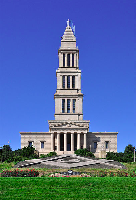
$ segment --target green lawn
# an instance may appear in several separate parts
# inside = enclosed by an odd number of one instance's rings
[[[80,178],[76,177],[72,178],[68,177],[61,177],[63,178],[55,177],[56,178],[51,177],[23,178],[8,178],[0,177],[0,199],[4,200],[5,199],[14,200],[18,199],[22,200],[37,199],[54,199],[52,200],[61,199],[61,200],[68,199],[97,199],[102,200],[108,199],[108,200],[112,199],[119,200],[117,199],[124,200],[124,199],[131,200],[136,199],[136,178],[126,177],[85,177]]]

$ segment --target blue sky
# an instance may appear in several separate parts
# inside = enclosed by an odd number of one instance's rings
[[[56,90],[56,70],[58,67],[58,50],[60,46],[60,42],[66,26],[66,22],[68,18],[72,20],[76,28],[77,45],[79,48],[79,66],[82,71],[82,92],[84,93],[83,110],[85,120],[90,120],[90,131],[105,131],[110,132],[119,131],[118,138],[118,152],[124,151],[125,146],[129,144],[136,145],[136,70],[135,66],[136,40],[136,3],[132,0],[63,0],[1,0],[0,3],[0,146],[9,143],[13,150],[20,148],[20,131],[41,131],[48,132],[48,120],[54,119],[54,94]]]

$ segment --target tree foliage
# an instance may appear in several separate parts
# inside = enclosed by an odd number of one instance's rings
[[[38,156],[35,152],[35,148],[28,146],[29,147],[24,147],[24,148],[13,151],[12,150],[10,146],[11,145],[4,145],[2,149],[1,159],[3,163],[4,161],[9,162],[16,161],[14,162],[21,161],[22,161],[26,159],[38,158]]]
[[[114,160],[120,162],[133,162],[134,158],[134,148],[130,143],[129,145],[125,147],[124,153],[120,152],[121,153],[108,152],[106,156],[106,159],[110,160]]]

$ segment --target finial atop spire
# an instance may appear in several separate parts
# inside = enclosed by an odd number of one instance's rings
[[[68,18],[67,25],[68,29],[70,26],[75,36],[75,25],[73,25],[72,20],[69,20]]]
[[[70,23],[69,18],[67,22],[67,27],[69,27],[69,21]]]

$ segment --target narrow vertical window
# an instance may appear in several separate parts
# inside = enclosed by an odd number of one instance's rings
[[[44,142],[41,142],[41,148],[44,148]]]
[[[65,88],[65,76],[62,76],[62,88]]]
[[[29,142],[29,147],[32,147],[32,142]]]
[[[70,67],[70,54],[67,54],[67,67]]]
[[[110,148],[109,147],[109,141],[106,141],[105,144],[106,149]]]
[[[70,113],[70,99],[67,99],[67,113]]]
[[[72,87],[74,90],[75,86],[75,76],[72,76]]]
[[[70,88],[70,76],[67,76],[67,88]]]
[[[74,67],[74,54],[72,54],[72,67]]]
[[[62,99],[62,113],[65,113],[65,99]]]
[[[97,142],[94,142],[94,149],[97,149]]]
[[[65,54],[63,52],[63,67],[65,67]]]
[[[73,113],[75,113],[75,105],[76,99],[73,99]]]

